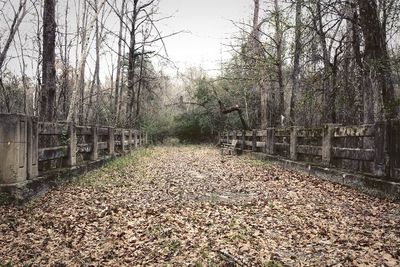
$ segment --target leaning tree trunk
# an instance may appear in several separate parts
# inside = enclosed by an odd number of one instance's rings
[[[42,73],[42,88],[41,93],[40,116],[42,120],[47,121],[53,121],[55,117],[55,109],[56,87],[55,53],[55,34],[56,30],[55,13],[55,0],[44,0],[43,25],[43,53],[42,60],[43,58]]]

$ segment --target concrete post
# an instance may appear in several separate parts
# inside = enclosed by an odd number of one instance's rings
[[[335,128],[336,127],[340,125],[338,124],[325,124],[323,127],[322,146],[322,162],[327,165],[331,165],[333,158],[332,152],[333,142],[333,135]]]
[[[297,134],[299,127],[295,126],[293,126],[292,128],[291,126],[290,139],[290,159],[293,160],[297,160]]]
[[[108,127],[108,152],[112,157],[115,153],[115,143],[114,128],[112,127]]]
[[[128,132],[128,149],[130,153],[133,149],[132,148],[133,139],[132,138],[132,130],[129,129]]]
[[[241,147],[241,151],[243,151],[245,147],[245,142],[246,138],[245,137],[246,131],[244,130],[243,129],[242,134]]]
[[[375,152],[374,161],[374,175],[381,176],[385,176],[388,168],[386,168],[387,162],[386,162],[387,140],[387,123],[385,122],[376,122],[374,125],[375,132],[374,141],[374,148]]]
[[[252,151],[256,152],[257,150],[257,131],[258,130],[254,129],[252,131]]]
[[[267,133],[266,140],[266,153],[270,155],[274,155],[275,153],[274,149],[275,145],[275,128],[267,128],[266,133]]]
[[[125,130],[123,129],[121,129],[121,153],[124,154],[125,152],[125,143],[126,139],[125,134]]]
[[[27,117],[22,115],[6,114],[0,114],[0,152],[0,184],[11,184],[25,182],[27,178]]]
[[[38,121],[37,117],[30,117],[26,120],[28,121],[27,130],[27,169],[27,175],[29,179],[30,179],[34,178],[38,176]]]
[[[134,130],[134,145],[135,149],[138,148],[138,134],[137,130]]]
[[[98,131],[97,126],[92,126],[92,133],[91,137],[92,145],[92,150],[90,154],[90,159],[93,160],[97,160],[98,158]]]
[[[68,134],[67,132],[68,139],[68,148],[67,157],[64,164],[69,167],[72,167],[76,165],[77,140],[76,129],[74,124],[73,123],[69,123],[68,128]]]

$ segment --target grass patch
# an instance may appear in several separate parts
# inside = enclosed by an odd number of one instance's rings
[[[142,148],[132,152],[131,154],[118,158],[107,163],[102,167],[98,169],[89,172],[76,178],[73,182],[74,185],[81,186],[91,186],[100,187],[111,186],[122,187],[132,185],[133,168],[138,167],[140,161],[151,156],[152,152],[148,149]],[[140,175],[144,175],[143,173]]]

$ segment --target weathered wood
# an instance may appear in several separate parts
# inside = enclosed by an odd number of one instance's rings
[[[34,117],[30,117],[26,119],[28,123],[27,126],[27,177],[28,179],[32,179],[38,176],[38,136],[39,138],[38,131],[38,118]]]
[[[92,151],[90,153],[90,159],[93,160],[97,160],[98,158],[98,131],[97,133],[98,128],[95,126],[93,126],[92,129],[92,133],[90,137],[91,141],[91,142],[93,145]]]
[[[119,130],[121,131],[121,153],[125,153],[126,147],[125,142],[126,144],[126,139],[125,130],[123,129]]]
[[[266,144],[265,150],[267,154],[274,155],[275,153],[275,128],[267,128],[266,133],[267,131]]]
[[[348,148],[343,148],[333,147],[332,150],[332,156],[336,158],[343,159],[359,160],[366,161],[373,161],[375,153],[374,149],[368,149]]]
[[[47,148],[42,148],[38,150],[38,158],[39,162],[41,162],[51,160],[64,158],[67,155],[68,151],[68,146],[59,146],[55,147]]]
[[[128,133],[128,150],[131,152],[133,149],[132,145],[133,145],[132,130],[129,130]]]
[[[293,160],[297,160],[297,132],[299,128],[300,127],[295,126],[293,127],[291,127],[290,138],[290,159]]]
[[[242,131],[241,134],[241,150],[243,151],[245,148],[245,137],[246,139],[245,135],[245,131]]]
[[[92,127],[90,126],[76,126],[76,133],[78,136],[81,135],[92,135]]]
[[[114,128],[112,127],[108,127],[108,154],[113,155],[115,154],[115,143]]]
[[[98,142],[98,150],[103,150],[108,149],[108,142]]]
[[[329,165],[332,163],[332,150],[334,133],[335,129],[340,126],[337,124],[327,124],[323,126],[322,146],[322,161],[324,164]]]
[[[259,148],[265,148],[265,142],[259,141],[256,142],[256,147]]]
[[[388,160],[389,167],[388,165],[390,177],[397,179],[395,180],[400,180],[400,121],[398,120],[393,120],[388,122],[388,132],[387,136],[388,138],[387,143],[389,162]]]
[[[72,167],[76,165],[77,160],[76,159],[77,147],[77,143],[76,128],[74,124],[73,123],[69,123],[68,128],[68,146],[67,157],[64,162],[64,165],[68,167]]]
[[[283,148],[283,149],[291,147],[290,146],[290,144],[286,143],[281,143],[277,142],[279,143],[274,143],[274,146],[278,148]]]
[[[109,132],[109,128],[107,127],[98,127],[97,131],[98,136],[108,136]]]
[[[267,134],[266,130],[257,130],[257,137],[266,137],[267,135]]]
[[[320,146],[301,145],[298,145],[297,148],[297,153],[300,154],[313,155],[318,156],[322,156],[322,147]]]
[[[306,129],[302,128],[298,128],[297,135],[297,137],[322,137],[323,132],[323,128],[308,128]]]
[[[367,124],[369,125],[349,126],[339,126],[335,128],[334,133],[333,132],[334,137],[365,137],[370,136],[370,137],[374,136],[375,129],[373,124]]]
[[[245,134],[246,137],[252,137],[253,136],[253,132],[251,131],[246,131]]]
[[[257,151],[257,130],[253,129],[252,132],[252,149],[253,151]]]
[[[290,129],[282,129],[276,128],[274,133],[275,135],[275,137],[290,137],[290,131],[291,133]]]
[[[68,130],[68,124],[55,123],[45,122],[40,122],[38,125],[38,134],[41,135],[63,135],[67,134]]]
[[[138,148],[138,134],[136,130],[134,132],[134,145],[135,149]]]
[[[385,155],[387,150],[386,135],[386,131],[387,127],[386,122],[378,122],[373,126],[375,135],[374,140],[374,149],[375,151],[373,161],[374,159],[374,174],[378,176],[385,176],[386,172],[386,155]]]

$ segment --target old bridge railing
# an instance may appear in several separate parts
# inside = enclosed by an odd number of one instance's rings
[[[25,183],[33,179],[50,170],[55,170],[63,168],[71,168],[91,162],[112,157],[116,155],[121,155],[141,146],[147,144],[147,134],[143,132],[133,129],[118,129],[111,127],[104,127],[95,125],[87,126],[80,126],[69,123],[63,123],[59,122],[55,123],[39,122],[37,117],[11,114],[0,114],[0,185],[9,185]]]
[[[385,122],[380,122],[372,124],[353,126],[345,126],[337,124],[328,124],[321,127],[313,128],[296,127],[282,128],[268,128],[264,130],[240,131],[232,131],[221,134],[220,138],[220,142],[225,143],[229,143],[233,140],[237,140],[243,151],[249,150],[255,152],[259,152],[296,161],[301,161],[323,166],[328,166],[365,174],[370,174],[376,177],[395,182],[400,182],[400,121],[396,120]]]

